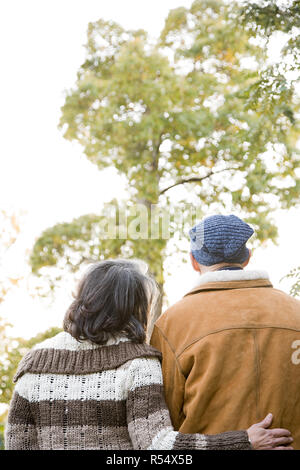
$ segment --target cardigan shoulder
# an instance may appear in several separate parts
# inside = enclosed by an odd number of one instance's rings
[[[161,360],[161,353],[153,347],[143,343],[134,343],[124,337],[120,337],[113,339],[103,346],[101,346],[87,342],[80,342],[76,340],[68,333],[62,332],[52,338],[46,340],[36,346],[24,356],[19,365],[13,381],[15,382],[26,373],[32,373],[39,374],[43,373],[64,374],[88,374],[100,372],[117,368],[129,361],[137,358],[148,357],[156,358]]]

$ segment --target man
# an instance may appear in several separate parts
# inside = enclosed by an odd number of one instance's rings
[[[190,231],[191,243],[191,260],[193,268],[200,273],[198,285],[162,315],[155,324],[150,344],[162,352],[165,395],[175,429],[185,433],[199,432],[209,434],[230,430],[246,429],[251,423],[262,419],[270,411],[274,416],[273,426],[290,429],[294,438],[293,448],[300,449],[300,302],[273,287],[266,272],[244,270],[252,254],[245,245],[254,232],[250,226],[234,215],[224,216],[216,215],[207,218]]]

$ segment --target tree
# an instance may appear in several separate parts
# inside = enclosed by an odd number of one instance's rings
[[[112,165],[127,178],[131,203],[142,202],[148,209],[153,203],[176,214],[172,199],[176,187],[184,188],[182,199],[183,208],[187,200],[196,202],[204,213],[211,207],[237,211],[256,228],[258,240],[275,239],[277,234],[271,215],[272,209],[289,207],[299,201],[300,181],[295,172],[299,164],[299,155],[296,146],[299,130],[295,117],[300,107],[293,88],[269,88],[268,101],[260,99],[258,90],[267,54],[261,33],[257,42],[253,31],[242,24],[236,14],[241,12],[239,4],[212,0],[195,0],[190,9],[180,8],[170,11],[158,42],[154,46],[144,31],[126,31],[114,22],[97,21],[89,24],[85,61],[79,69],[74,87],[67,93],[60,122],[65,138],[79,142],[87,158],[100,170]],[[163,259],[167,252],[167,239],[116,239],[103,241],[97,226],[101,214],[84,216],[68,224],[59,224],[45,231],[34,245],[31,261],[35,272],[46,266],[63,264],[70,265],[70,259],[76,257],[77,265],[86,258],[82,252],[93,250],[93,259],[99,255],[141,257],[148,261],[159,282],[163,285]],[[172,220],[173,233],[179,232],[176,223]]]
[[[293,61],[290,65],[292,69],[299,68],[300,50],[300,40],[297,29],[300,27],[300,0],[290,0],[287,2],[279,2],[275,0],[262,0],[254,2],[248,0],[243,2],[243,5],[239,12],[240,18],[245,26],[254,34],[260,34],[269,39],[275,33],[279,31],[287,35],[287,41],[281,53],[284,56],[291,54],[293,57]]]
[[[297,117],[289,105],[289,103],[299,101],[295,88],[295,84],[299,83],[300,59],[300,37],[299,33],[300,23],[300,0],[292,0],[287,3],[279,5],[277,1],[273,0],[263,0],[255,3],[246,1],[241,9],[240,13],[241,21],[250,33],[254,35],[259,35],[269,41],[275,35],[279,33],[283,36],[284,44],[280,52],[280,61],[272,65],[267,65],[261,73],[260,79],[252,85],[251,97],[248,103],[254,107],[259,100],[262,106],[271,108],[272,112],[276,112],[276,104],[281,102],[284,113],[292,122],[296,122]],[[284,278],[294,279],[294,283],[291,287],[290,292],[291,296],[299,296],[300,288],[300,267],[292,269]],[[270,90],[276,90],[276,95],[277,103],[269,99]]]
[[[269,108],[272,113],[276,113],[279,105],[285,116],[294,124],[296,123],[295,109],[290,106],[290,102],[299,103],[299,92],[296,91],[295,84],[299,82],[300,60],[300,42],[299,38],[300,18],[300,4],[299,0],[293,0],[279,4],[274,0],[261,0],[257,2],[244,1],[240,13],[240,20],[251,36],[261,38],[267,44],[275,37],[280,34],[281,45],[277,42],[279,48],[280,60],[272,64],[267,62],[261,71],[259,80],[253,83],[251,87],[251,94],[249,102],[253,107],[259,102],[264,109]]]

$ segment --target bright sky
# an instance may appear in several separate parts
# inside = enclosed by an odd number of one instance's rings
[[[101,173],[83,157],[80,147],[64,140],[57,128],[64,91],[73,85],[78,67],[83,62],[87,23],[101,18],[114,20],[126,28],[143,28],[156,36],[161,29],[169,9],[181,6],[190,6],[192,0],[111,0],[107,1],[95,0],[47,0],[11,0],[0,4],[0,37],[2,62],[0,95],[1,107],[0,174],[0,208],[25,211],[20,241],[7,257],[3,266],[11,276],[24,275],[26,279],[19,288],[15,288],[1,306],[0,314],[14,324],[14,334],[28,337],[53,325],[61,325],[62,318],[71,298],[71,292],[60,291],[54,304],[29,295],[28,286],[30,277],[26,257],[35,239],[42,230],[58,222],[66,221],[86,213],[99,212],[104,201],[109,201],[117,194],[121,197],[125,190],[124,183],[111,169]],[[299,263],[299,209],[277,214],[280,235],[278,248],[270,244],[256,251],[252,267],[260,267],[268,270],[275,285],[288,291],[288,283],[279,284],[280,278]],[[176,268],[165,284],[170,303],[179,299],[194,281],[194,274],[189,266]]]

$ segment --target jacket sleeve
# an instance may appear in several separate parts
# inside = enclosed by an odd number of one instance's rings
[[[9,410],[7,423],[5,429],[5,450],[37,450],[39,449],[37,437],[36,427],[31,414],[30,407],[30,403],[25,397],[21,395],[21,387],[17,382],[10,405]]]
[[[172,423],[175,429],[178,430],[185,418],[184,413],[184,402],[185,382],[185,378],[176,359],[174,352],[168,342],[159,328],[155,324],[151,339],[151,345],[157,349],[162,353],[162,370],[163,374],[165,398],[170,414]]]
[[[137,450],[172,450],[191,449],[214,450],[226,449],[227,450],[242,449],[246,450],[252,448],[246,431],[238,431],[228,432],[212,436],[199,434],[183,434],[175,431],[171,423],[170,416],[164,398],[162,375],[161,366],[159,360],[155,358],[142,358],[133,360],[129,368],[127,407],[127,421],[129,434],[132,442],[133,448]]]

